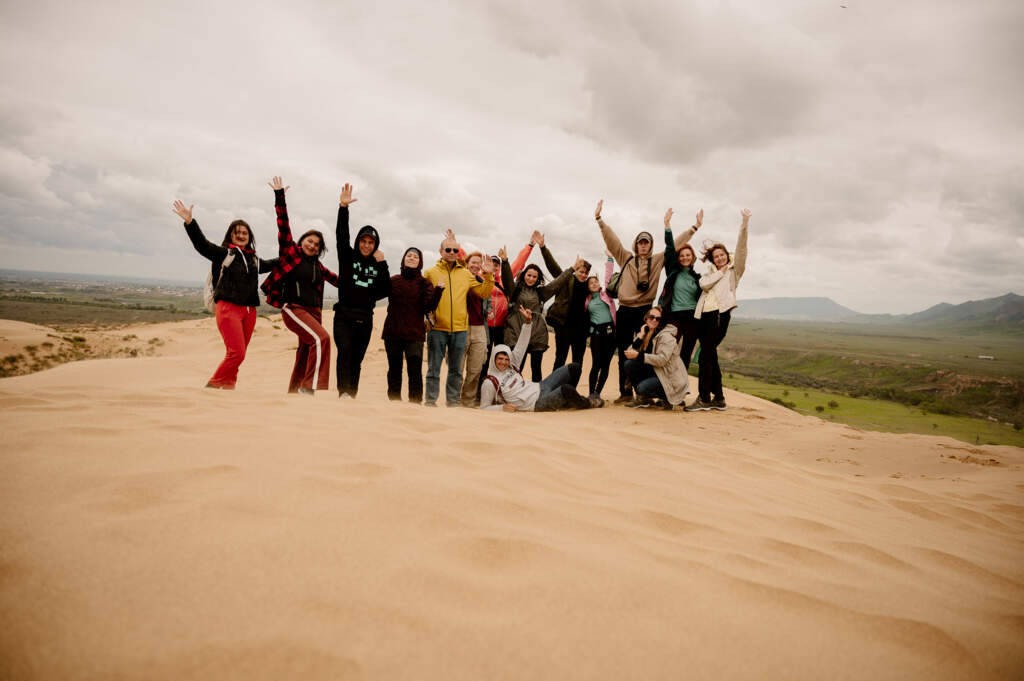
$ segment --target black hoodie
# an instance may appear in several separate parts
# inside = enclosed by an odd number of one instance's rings
[[[379,248],[380,239],[376,229],[369,225],[362,227],[350,246],[349,225],[349,212],[347,206],[339,206],[336,233],[339,263],[339,300],[334,309],[345,308],[363,310],[372,313],[376,301],[387,296],[390,290],[390,275],[386,261],[377,261],[372,254],[363,257],[358,248],[358,242],[365,234],[374,238],[374,252]]]

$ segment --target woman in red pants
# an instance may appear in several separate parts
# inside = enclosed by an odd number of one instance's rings
[[[212,280],[217,326],[226,347],[226,355],[205,387],[209,388],[234,390],[236,384],[239,367],[243,360],[254,329],[257,315],[256,309],[260,304],[258,292],[258,275],[272,270],[278,260],[263,260],[256,255],[254,238],[250,226],[243,220],[234,220],[230,224],[222,242],[219,246],[207,240],[192,215],[193,206],[186,207],[180,200],[175,200],[172,210],[184,221],[186,232],[197,252],[211,261]]]
[[[316,230],[309,230],[301,236],[296,244],[291,235],[285,200],[286,187],[280,177],[274,177],[270,185],[275,193],[275,208],[277,215],[279,254],[278,262],[261,287],[270,305],[281,308],[284,325],[298,336],[299,343],[288,391],[312,395],[317,390],[328,389],[331,344],[329,335],[321,324],[324,281],[338,286],[338,276],[323,265],[319,260],[326,251],[323,234]]]

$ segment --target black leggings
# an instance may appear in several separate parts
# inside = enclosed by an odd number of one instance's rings
[[[422,370],[424,341],[406,341],[384,340],[385,348],[388,363],[387,378],[387,393],[390,400],[401,400],[403,359],[407,365],[408,371],[408,394],[410,402],[418,403],[422,402],[423,386]]]
[[[589,393],[600,395],[608,378],[611,360],[615,355],[617,349],[614,324],[609,322],[595,327],[590,336],[590,345],[592,366],[589,375]]]
[[[528,350],[527,354],[530,362],[533,382],[541,382],[542,378],[542,360],[545,350]]]
[[[722,379],[718,356],[718,347],[726,335],[730,320],[731,312],[720,313],[716,310],[711,312],[704,312],[699,321],[699,335],[700,345],[698,386],[699,398],[705,401],[709,401],[711,396],[723,397]]]
[[[675,324],[680,330],[682,341],[680,356],[684,363],[687,369],[689,369],[693,352],[698,339],[698,324],[694,317],[694,310],[673,311],[668,313],[668,322]]]

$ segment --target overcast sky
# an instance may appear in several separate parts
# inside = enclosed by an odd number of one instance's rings
[[[697,238],[735,243],[742,207],[751,208],[748,267],[738,297],[826,296],[862,312],[913,312],[941,301],[956,302],[1024,291],[1024,40],[1024,2],[1002,1],[849,0],[840,1],[652,2],[385,2],[3,2],[0,42],[0,267],[203,280],[208,265],[192,249],[170,206],[175,197],[195,205],[195,216],[211,240],[220,241],[229,220],[240,217],[252,223],[263,256],[276,253],[270,177],[285,177],[293,228],[328,231],[328,265],[335,268],[333,232],[339,189],[346,180],[356,185],[353,225],[375,224],[393,266],[409,244],[434,254],[444,228],[485,250],[518,249],[538,227],[564,265],[579,253],[597,262],[604,249],[592,217],[597,198],[605,199],[604,217],[625,241],[646,229],[660,239],[665,208],[675,209],[674,228],[684,230],[703,207],[706,223]]]

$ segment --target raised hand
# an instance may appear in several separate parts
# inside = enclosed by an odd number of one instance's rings
[[[579,270],[585,267],[586,263],[582,257],[578,255],[572,269],[575,270]]]
[[[275,191],[280,190],[286,191],[291,187],[283,185],[282,177],[278,176],[274,176],[271,182],[267,184]]]
[[[745,207],[741,212],[742,218],[742,222],[745,226],[747,224],[751,215],[751,211]]]
[[[450,228],[445,231],[443,236],[446,240],[457,241],[454,234],[453,229],[452,231]]]
[[[603,199],[598,201],[594,214],[595,219],[600,219],[603,205]]]
[[[507,256],[506,247],[502,246],[504,247],[499,248],[498,252],[498,256],[502,261],[506,261],[507,260]]]
[[[175,200],[173,206],[172,211],[176,214],[183,220],[185,224],[190,224],[192,221],[192,211],[194,207],[194,204],[186,208],[184,204],[179,200]]]
[[[524,323],[528,324],[532,322],[532,311],[526,308],[519,304],[519,311],[524,319]]]
[[[700,209],[696,214],[695,223],[693,228],[698,229],[702,226],[703,214],[704,216],[703,209]]]
[[[536,244],[537,246],[544,247],[545,243],[544,234],[538,231],[539,230],[534,230],[531,236],[531,244]]]
[[[381,262],[385,260],[384,254],[379,250],[374,250],[373,256],[376,262]]]
[[[665,214],[664,219],[664,225],[666,229],[670,229],[670,224],[673,214],[672,208],[669,208]]]
[[[339,204],[346,207],[350,204],[355,202],[359,199],[352,197],[353,188],[351,184],[345,183],[341,191],[339,199]]]
[[[481,271],[485,274],[493,274],[495,269],[494,264],[492,260],[490,255],[484,253],[483,260],[481,264]]]

